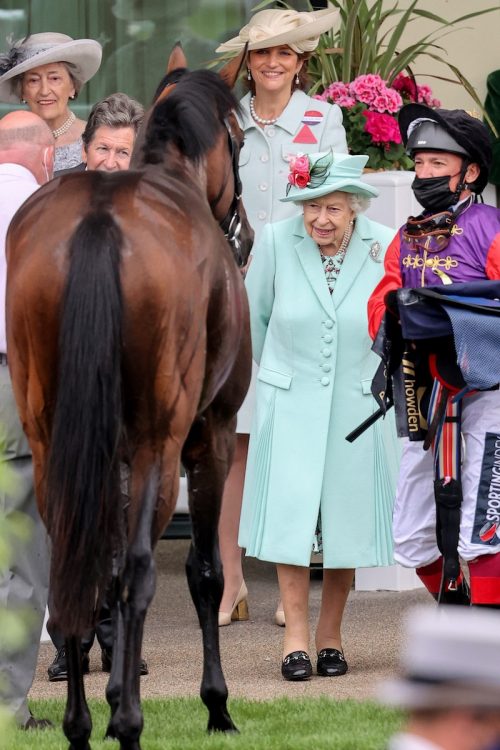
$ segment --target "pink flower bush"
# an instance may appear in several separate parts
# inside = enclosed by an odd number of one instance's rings
[[[417,85],[415,79],[402,73],[401,73],[393,80],[392,87],[397,90],[406,101],[426,104],[431,107],[439,107],[442,103],[433,97],[430,87],[426,85]]]
[[[397,121],[397,113],[404,103],[417,102],[433,107],[440,106],[439,101],[434,98],[430,87],[417,85],[413,77],[400,73],[390,85],[377,74],[360,75],[351,83],[333,82],[316,98],[337,104],[343,109],[344,121],[350,153],[357,154],[368,154],[369,158],[367,166],[373,169],[406,169],[412,166],[412,162],[405,152]]]
[[[356,100],[365,104],[369,105],[370,109],[375,111],[395,113],[400,109],[403,103],[401,96],[398,92],[387,87],[386,83],[379,75],[371,74],[358,76],[349,86],[350,92]]]
[[[341,82],[334,82],[320,95],[317,98],[325,100],[325,101],[329,99],[336,102],[341,107],[353,107],[357,100],[350,94],[349,85]]]
[[[395,119],[389,115],[378,112],[373,112],[366,109],[363,113],[366,120],[364,130],[371,136],[373,143],[381,145],[387,150],[390,146],[390,142],[398,144],[403,142],[402,140],[398,125]]]

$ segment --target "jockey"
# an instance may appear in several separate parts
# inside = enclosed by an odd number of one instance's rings
[[[414,568],[428,590],[441,601],[500,607],[500,390],[475,391],[461,400],[461,440],[459,427],[454,449],[458,457],[458,478],[456,483],[450,470],[435,475],[433,452],[423,450],[422,442],[406,440],[403,450],[394,514],[395,560],[403,566]],[[369,299],[368,308],[370,334],[374,339],[386,312],[387,294],[401,288],[415,288],[500,279],[500,210],[477,201],[487,183],[491,152],[487,130],[480,121],[461,110],[432,109],[420,104],[408,104],[400,110],[399,125],[408,154],[414,159],[416,176],[412,186],[415,196],[425,210],[419,217],[410,217],[393,240],[385,256],[385,275]],[[440,510],[443,506],[455,516],[458,556],[469,565],[470,594],[457,562],[458,575],[449,576],[443,569],[443,537]],[[449,365],[456,366],[457,360],[452,346]],[[458,419],[446,416],[446,421],[460,423]],[[491,357],[498,358],[498,351],[491,351]],[[485,357],[484,368],[488,370],[488,361]]]

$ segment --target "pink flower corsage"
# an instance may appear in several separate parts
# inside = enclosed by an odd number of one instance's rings
[[[308,156],[300,154],[290,159],[290,171],[288,177],[288,182],[292,185],[300,189],[306,188],[310,181],[311,176],[310,173],[310,164]]]

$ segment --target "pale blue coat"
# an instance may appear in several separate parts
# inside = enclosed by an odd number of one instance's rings
[[[245,281],[250,303],[253,355],[259,366],[255,413],[251,433],[240,528],[239,543],[249,555],[271,562],[308,566],[320,508],[323,534],[323,563],[325,568],[352,568],[392,564],[391,516],[397,475],[399,452],[392,415],[378,422],[351,445],[344,437],[377,408],[369,387],[380,360],[372,351],[367,329],[367,299],[383,275],[383,254],[395,232],[360,215],[358,219],[332,296],[329,292],[318,248],[306,232],[301,215],[265,227]]]
[[[239,170],[243,188],[243,202],[257,241],[265,224],[278,221],[296,214],[300,211],[293,203],[283,203],[279,200],[285,196],[289,170],[289,157],[299,153],[313,153],[330,149],[339,153],[347,153],[346,135],[342,123],[342,113],[339,107],[310,97],[302,91],[295,91],[275,124],[262,128],[255,123],[249,111],[250,92],[240,102],[241,110],[240,123],[245,134],[245,142],[240,154]],[[307,116],[306,112],[315,112],[316,116]],[[313,139],[310,143],[304,141],[308,138]]]

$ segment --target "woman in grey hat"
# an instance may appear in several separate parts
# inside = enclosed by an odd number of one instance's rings
[[[83,84],[93,77],[99,68],[102,55],[101,45],[94,40],[86,39],[75,40],[63,33],[45,32],[31,35],[14,43],[8,51],[0,56],[0,101],[27,104],[29,109],[46,121],[53,133],[56,143],[54,171],[72,167],[81,163],[82,143],[81,137],[86,123],[77,117],[69,108],[69,101],[76,98]]]

